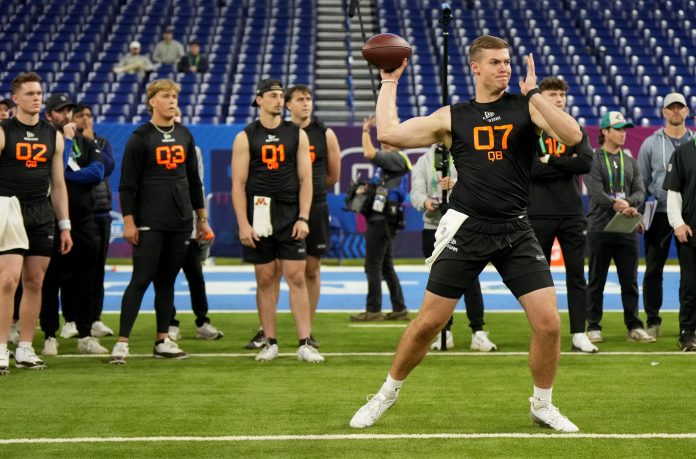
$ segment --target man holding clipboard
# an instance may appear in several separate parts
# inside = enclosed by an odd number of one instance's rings
[[[609,267],[613,258],[621,287],[621,295],[624,312],[624,321],[628,331],[627,339],[640,342],[654,342],[655,338],[647,334],[639,317],[637,273],[639,255],[636,228],[640,222],[640,215],[637,210],[645,199],[645,190],[637,164],[631,156],[622,150],[626,137],[626,129],[634,127],[620,112],[613,111],[605,113],[600,122],[599,149],[595,150],[595,156],[590,173],[583,177],[590,196],[590,210],[588,214],[589,276],[588,288],[590,301],[587,317],[588,325],[588,336],[591,342],[603,342],[601,322],[603,310],[603,293]]]

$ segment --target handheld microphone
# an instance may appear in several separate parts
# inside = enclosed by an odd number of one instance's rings
[[[355,16],[355,13],[359,0],[351,0],[349,6],[348,14],[351,18]]]

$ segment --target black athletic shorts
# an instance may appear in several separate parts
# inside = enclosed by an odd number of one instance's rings
[[[258,241],[254,241],[256,248],[243,246],[243,261],[254,264],[263,264],[271,262],[277,259],[292,260],[305,260],[307,255],[305,241],[293,239],[292,234],[293,228],[299,215],[299,203],[285,203],[271,200],[271,221],[273,228],[273,234],[268,237],[263,237]],[[253,224],[253,204],[249,203],[248,214],[249,221]]]
[[[24,202],[21,205],[24,223],[28,238],[29,244],[29,249],[23,254],[26,256],[40,256],[51,257],[55,240],[55,213],[49,198]]]
[[[305,240],[307,251],[307,255],[315,257],[320,257],[328,252],[330,236],[329,235],[329,210],[326,201],[320,201],[312,204],[309,216],[309,234]]]
[[[477,277],[489,262],[494,265],[506,285],[516,298],[542,288],[553,286],[553,282],[547,261],[532,229],[523,229],[506,233],[495,234],[476,232],[461,227],[456,234],[432,265],[427,287],[428,291],[447,298],[458,299]]]

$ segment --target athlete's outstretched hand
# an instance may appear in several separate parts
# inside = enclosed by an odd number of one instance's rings
[[[526,80],[519,82],[521,93],[526,96],[529,91],[537,87],[537,79],[535,71],[535,66],[533,57],[533,53],[529,53],[524,59],[526,64],[527,70]]]
[[[380,73],[382,80],[393,80],[398,81],[405,69],[408,63],[408,59],[405,58],[402,63],[400,67],[390,72],[385,71],[384,69],[380,69]]]
[[[239,238],[241,243],[245,246],[252,248],[256,248],[254,241],[259,241],[260,239],[253,229],[251,225],[248,224],[243,226],[240,225],[239,230]]]
[[[298,220],[294,225],[292,235],[293,239],[298,240],[302,240],[306,238],[309,233],[309,227],[307,223],[303,221]]]

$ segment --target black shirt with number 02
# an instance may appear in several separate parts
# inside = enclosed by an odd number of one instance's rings
[[[38,123],[32,126],[24,125],[16,117],[3,121],[0,125],[4,132],[5,140],[5,145],[0,155],[0,196],[15,196],[22,202],[45,199],[48,194],[50,181],[51,161],[54,154],[57,134],[55,129],[46,120],[40,119]]]
[[[288,121],[282,121],[278,127],[271,129],[264,127],[258,119],[246,126],[244,130],[248,136],[250,158],[246,192],[249,199],[255,196],[263,196],[270,197],[278,202],[295,203],[299,201],[299,178],[297,172],[297,157],[299,142],[299,127]]]
[[[679,146],[674,152],[668,165],[665,179],[663,184],[663,188],[668,191],[673,191],[681,193],[682,199],[682,217],[685,223],[690,226],[692,230],[696,229],[696,141],[692,140]],[[696,238],[690,238],[690,244],[696,244]]]
[[[119,191],[122,211],[123,215],[134,215],[136,226],[157,231],[192,231],[193,209],[204,208],[204,201],[196,156],[194,139],[188,129],[176,122],[173,127],[156,127],[149,122],[138,127],[131,136],[126,146],[123,158]]]
[[[522,96],[505,93],[499,100],[489,103],[478,103],[473,100],[451,106],[452,145],[450,149],[458,175],[450,200],[450,207],[471,216],[465,225],[475,231],[504,232],[530,226],[526,215],[529,192],[530,171],[535,153],[533,146],[537,138],[526,98]]]

